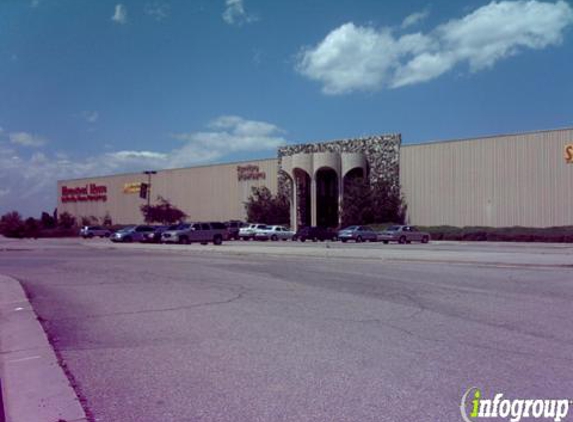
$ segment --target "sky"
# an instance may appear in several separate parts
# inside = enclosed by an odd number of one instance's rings
[[[0,214],[16,209],[25,216],[36,216],[57,206],[56,180],[273,157],[279,145],[324,141],[399,132],[405,144],[569,127],[573,126],[573,4],[568,1],[487,1],[273,0],[0,0]]]

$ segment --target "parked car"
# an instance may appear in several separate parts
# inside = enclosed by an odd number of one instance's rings
[[[350,226],[343,229],[338,232],[338,237],[342,242],[346,242],[349,240],[353,240],[358,243],[365,241],[375,242],[378,240],[378,236],[376,232],[371,228],[367,226],[356,225],[354,226]]]
[[[175,230],[162,232],[161,243],[174,243],[189,244],[194,242],[198,242],[204,244],[211,242],[216,245],[221,245],[224,240],[228,240],[228,234],[227,229],[223,223],[217,222],[208,222],[204,223],[200,223],[184,224]]]
[[[139,242],[143,240],[146,234],[153,232],[156,229],[152,226],[144,225],[133,226],[127,227],[117,231],[110,236],[110,240],[114,242]]]
[[[402,244],[406,243],[410,243],[413,241],[418,241],[424,243],[428,243],[431,237],[429,233],[418,230],[415,226],[401,225],[397,225],[389,227],[378,235],[379,240],[386,244],[390,242],[397,242]]]
[[[227,228],[228,234],[228,238],[230,239],[239,240],[239,232],[241,228],[247,226],[244,222],[236,220],[232,220],[227,222],[226,221],[225,225]]]
[[[258,230],[263,230],[267,228],[268,227],[264,224],[252,223],[254,224],[249,224],[244,227],[240,228],[239,233],[239,238],[242,240],[249,240],[254,239],[255,235]]]
[[[269,240],[276,241],[281,240],[285,241],[287,240],[291,240],[295,234],[295,232],[284,227],[275,225],[273,226],[266,226],[266,228],[257,230],[255,234],[255,240]]]
[[[300,229],[297,231],[293,240],[299,240],[304,243],[307,240],[317,241],[332,240],[337,240],[337,234],[329,228],[313,226],[309,226]]]
[[[143,237],[142,242],[149,243],[160,243],[161,241],[161,236],[163,232],[171,230],[175,230],[181,225],[179,224],[172,224],[174,225],[166,226],[155,226],[153,232],[145,233],[144,238]]]
[[[80,229],[79,235],[85,239],[86,238],[92,238],[97,236],[100,237],[108,237],[111,235],[111,231],[103,227],[99,226],[85,226]]]

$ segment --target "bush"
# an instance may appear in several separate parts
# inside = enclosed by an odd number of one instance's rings
[[[76,225],[76,218],[67,212],[64,212],[58,216],[58,227],[65,229],[70,229],[75,227]]]

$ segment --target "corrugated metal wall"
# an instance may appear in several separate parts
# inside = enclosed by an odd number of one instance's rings
[[[535,227],[573,225],[573,164],[566,164],[564,157],[565,145],[573,143],[573,129],[558,130],[466,140],[429,143],[417,145],[402,145],[400,157],[400,177],[402,190],[408,206],[408,219],[411,224],[428,225],[481,226],[526,226]]]
[[[152,176],[152,200],[159,195],[165,198],[188,214],[189,221],[224,221],[234,219],[245,219],[244,203],[250,194],[252,186],[266,186],[275,194],[277,190],[278,163],[276,159],[254,161],[169,170],[163,170]],[[58,181],[58,209],[60,213],[66,211],[77,217],[94,216],[101,218],[108,212],[112,218],[114,224],[134,224],[143,222],[140,206],[147,203],[136,193],[124,193],[124,185],[130,183],[147,182],[147,176],[140,173],[62,181]],[[61,197],[62,185],[69,188],[85,186],[91,183],[107,186],[107,201],[81,202],[70,202],[62,203]],[[237,166],[252,165],[259,167],[259,171],[265,173],[265,179],[238,181]]]

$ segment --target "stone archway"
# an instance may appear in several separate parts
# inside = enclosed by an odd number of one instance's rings
[[[316,187],[317,226],[334,227],[338,226],[339,220],[339,185],[338,174],[333,168],[323,167],[315,173]]]
[[[295,168],[293,171],[293,195],[294,197],[292,203],[294,205],[291,216],[291,220],[293,219],[292,214],[296,222],[296,227],[303,227],[311,225],[311,177],[307,172],[299,168]]]

